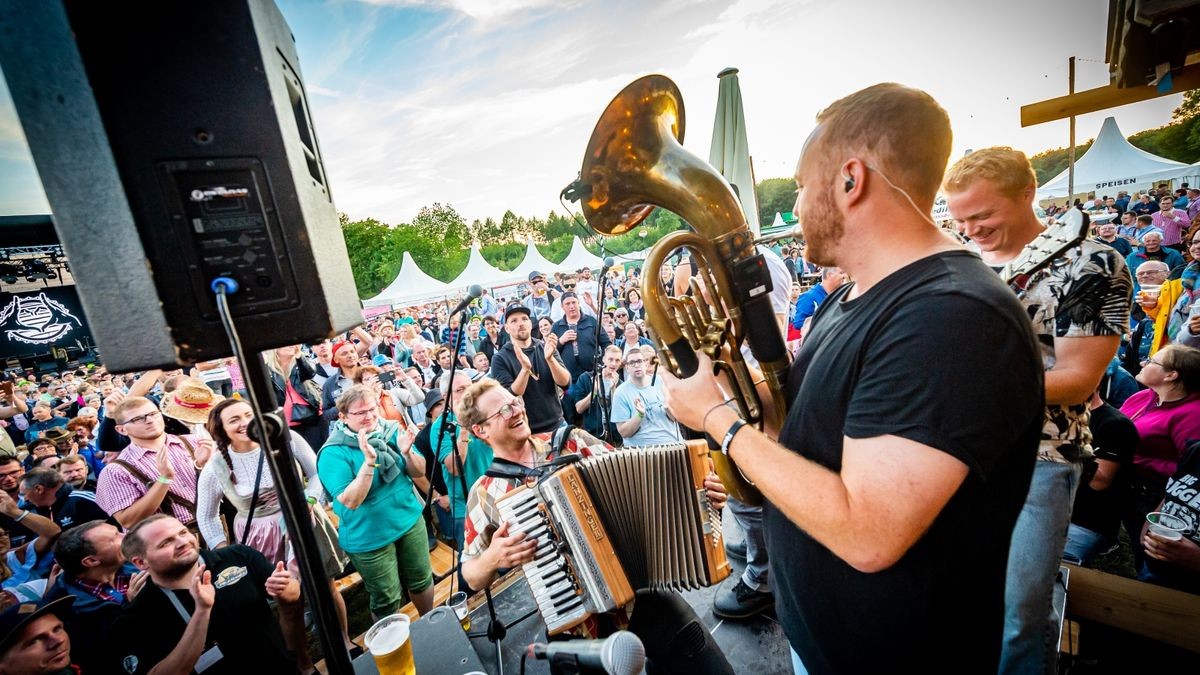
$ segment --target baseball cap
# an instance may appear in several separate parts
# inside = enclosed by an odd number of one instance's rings
[[[72,596],[65,596],[49,602],[27,602],[14,606],[0,614],[0,656],[8,651],[16,641],[22,629],[29,623],[38,618],[51,612],[63,620],[70,614],[70,609],[76,599]]]
[[[545,276],[542,272],[538,271],[531,271],[528,276],[528,281],[532,282],[533,281],[538,278],[545,278]]]
[[[530,317],[532,316],[530,309],[522,304],[517,303],[509,305],[506,310],[504,316],[505,322],[513,314],[518,313],[522,313]]]

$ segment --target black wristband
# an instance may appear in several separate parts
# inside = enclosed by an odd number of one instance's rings
[[[729,454],[729,447],[737,433],[748,423],[742,419],[736,419],[731,425],[724,436],[721,443],[720,452],[728,457]]]

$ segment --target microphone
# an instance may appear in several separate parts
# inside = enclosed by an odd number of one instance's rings
[[[450,312],[448,316],[451,316],[465,310],[471,302],[472,302],[482,296],[483,290],[479,284],[472,284],[467,291],[467,296]]]
[[[642,672],[645,664],[645,649],[640,639],[633,633],[626,631],[619,631],[604,640],[574,640],[556,643],[530,645],[530,651],[534,658],[553,661],[565,660],[576,665],[581,669],[593,669],[612,675],[637,675]]]
[[[614,258],[612,256],[604,257],[603,266],[601,272],[601,279],[605,276],[608,270],[614,266],[615,262]]]

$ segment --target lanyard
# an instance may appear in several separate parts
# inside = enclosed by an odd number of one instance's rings
[[[190,623],[191,615],[183,606],[173,591],[160,588],[160,589],[165,595],[183,619],[185,623]]]

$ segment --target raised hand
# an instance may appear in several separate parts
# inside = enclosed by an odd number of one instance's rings
[[[277,562],[275,569],[265,583],[265,589],[268,595],[273,598],[277,598],[288,592],[291,585],[295,580],[285,567],[284,562]]]
[[[131,577],[126,595],[129,601],[132,601],[141,591],[145,587],[150,575],[148,571],[139,571]]]
[[[194,601],[197,610],[207,610],[211,609],[215,601],[215,589],[212,583],[212,577],[211,572],[207,571],[204,564],[200,564],[190,586],[189,591]]]
[[[375,464],[377,459],[377,453],[368,441],[368,433],[365,429],[358,432],[358,439],[360,451],[363,453],[365,464]]]
[[[105,398],[103,403],[105,408],[106,416],[111,417],[115,414],[116,407],[126,398],[126,394],[119,389],[114,389],[112,393],[107,397]]]
[[[212,439],[206,438],[200,438],[195,449],[194,459],[197,466],[203,468],[211,458],[216,450],[216,444]]]
[[[529,357],[525,354],[523,350],[519,348],[514,348],[514,355],[519,365],[524,369],[532,371],[533,369]]]
[[[175,470],[169,459],[169,454],[165,445],[157,451],[155,461],[159,476],[168,479],[173,479],[176,474]]]
[[[553,333],[549,333],[544,340],[544,354],[548,361],[557,349],[559,341],[558,337]]]
[[[20,510],[15,501],[7,492],[0,490],[0,513],[12,517],[20,516]]]

